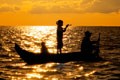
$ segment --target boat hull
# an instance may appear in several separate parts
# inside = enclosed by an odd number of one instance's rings
[[[40,64],[44,63],[53,62],[63,63],[71,61],[87,61],[91,62],[100,61],[103,59],[100,57],[96,57],[92,55],[88,56],[89,55],[86,56],[84,55],[80,52],[73,52],[69,53],[55,54],[35,54],[31,52],[29,52],[25,50],[22,49],[22,47],[21,49],[19,45],[15,44],[15,49],[16,51],[23,60],[28,64]]]

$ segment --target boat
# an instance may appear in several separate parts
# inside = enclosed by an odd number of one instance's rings
[[[17,44],[15,42],[15,49],[18,54],[20,57],[20,58],[24,60],[24,62],[26,62],[28,64],[41,64],[50,62],[63,63],[71,61],[86,61],[93,62],[100,61],[103,59],[101,57],[97,57],[92,55],[90,56],[85,56],[80,52],[73,52],[67,53],[57,54],[47,53],[49,54],[40,53],[42,54],[37,54],[27,51],[23,49]]]

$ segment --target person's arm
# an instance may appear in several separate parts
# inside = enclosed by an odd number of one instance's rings
[[[91,41],[93,45],[94,44],[99,44],[100,40],[100,34],[99,32],[99,36],[97,41]]]
[[[71,26],[71,24],[67,24],[65,28],[64,27],[63,32],[65,32],[68,26]]]

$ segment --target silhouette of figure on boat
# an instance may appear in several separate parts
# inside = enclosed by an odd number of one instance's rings
[[[41,45],[41,54],[45,55],[49,54],[48,50],[45,44],[45,42],[42,42]]]
[[[56,22],[57,26],[57,54],[61,54],[62,53],[63,41],[62,42],[63,38],[63,31],[64,33],[69,25],[70,27],[70,24],[67,24],[65,28],[62,28],[63,24],[63,21],[61,20],[59,20]]]
[[[85,36],[82,41],[81,46],[81,54],[82,52],[84,56],[89,56],[87,57],[92,56],[94,56],[99,57],[99,43],[100,39],[100,35],[99,33],[99,37],[97,41],[91,41],[90,38],[92,34],[91,32],[87,31],[85,32]]]

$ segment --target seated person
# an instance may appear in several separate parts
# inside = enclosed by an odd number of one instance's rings
[[[81,53],[82,53],[87,56],[91,56],[93,53],[95,56],[99,54],[95,53],[98,52],[94,50],[98,50],[97,47],[98,49],[97,45],[98,41],[90,41],[90,38],[92,33],[88,31],[86,31],[85,34],[85,36],[82,41],[81,48]],[[95,44],[96,44],[96,45],[95,46]]]
[[[49,53],[47,48],[44,41],[43,43],[42,41],[41,46],[41,54],[47,55]]]

